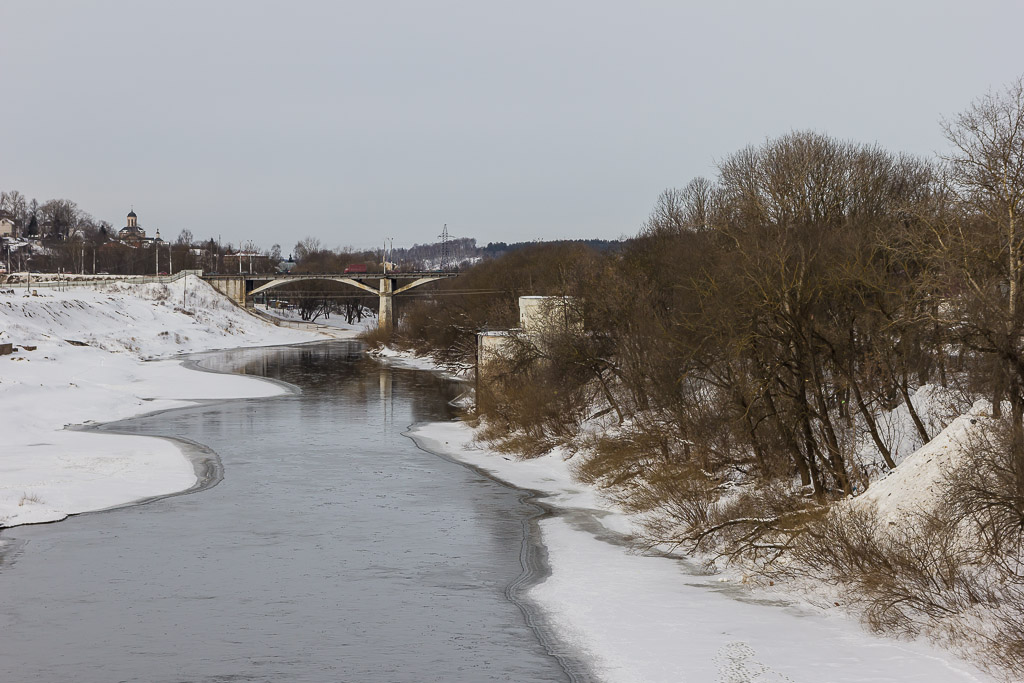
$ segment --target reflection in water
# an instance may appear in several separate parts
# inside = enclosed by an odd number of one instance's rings
[[[387,417],[394,412],[391,409],[392,393],[392,377],[390,368],[382,366],[379,372],[380,384],[380,394],[381,404],[384,410],[384,417],[385,424],[391,424]]]
[[[142,506],[73,518],[61,524],[6,530],[2,537],[21,547],[0,569],[0,680],[108,682],[113,681],[556,681],[568,679],[556,660],[544,651],[516,606],[505,600],[504,590],[521,574],[522,528],[533,510],[519,502],[519,495],[467,469],[422,452],[400,433],[410,423],[451,418],[448,402],[460,388],[425,372],[381,368],[363,357],[356,344],[345,342],[220,353],[202,356],[203,366],[284,380],[301,388],[301,393],[274,398],[214,403],[116,424],[137,433],[179,436],[213,447],[224,463],[224,480],[215,488]]]

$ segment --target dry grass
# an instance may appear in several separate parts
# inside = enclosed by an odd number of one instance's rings
[[[19,507],[23,506],[27,504],[41,504],[42,500],[35,494],[23,493],[18,503]]]
[[[388,329],[383,329],[379,327],[365,330],[356,337],[372,348],[378,348],[390,344],[393,338],[393,331]]]

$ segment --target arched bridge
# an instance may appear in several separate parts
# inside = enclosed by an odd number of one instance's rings
[[[203,279],[241,306],[251,306],[254,295],[291,283],[302,281],[332,281],[344,283],[379,296],[378,327],[389,330],[394,324],[393,296],[434,281],[457,276],[457,273],[439,272],[391,273],[298,274],[250,274],[228,275],[202,275]],[[374,282],[376,286],[368,285],[368,281]]]

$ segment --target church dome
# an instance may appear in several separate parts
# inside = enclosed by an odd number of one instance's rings
[[[129,212],[128,217],[137,217],[137,216],[133,210]]]

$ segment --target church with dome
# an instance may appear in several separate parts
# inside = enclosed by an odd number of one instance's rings
[[[145,231],[138,223],[137,215],[133,209],[127,215],[127,225],[118,231],[117,235],[118,241],[129,243],[163,243],[158,229],[154,238],[147,238]]]

